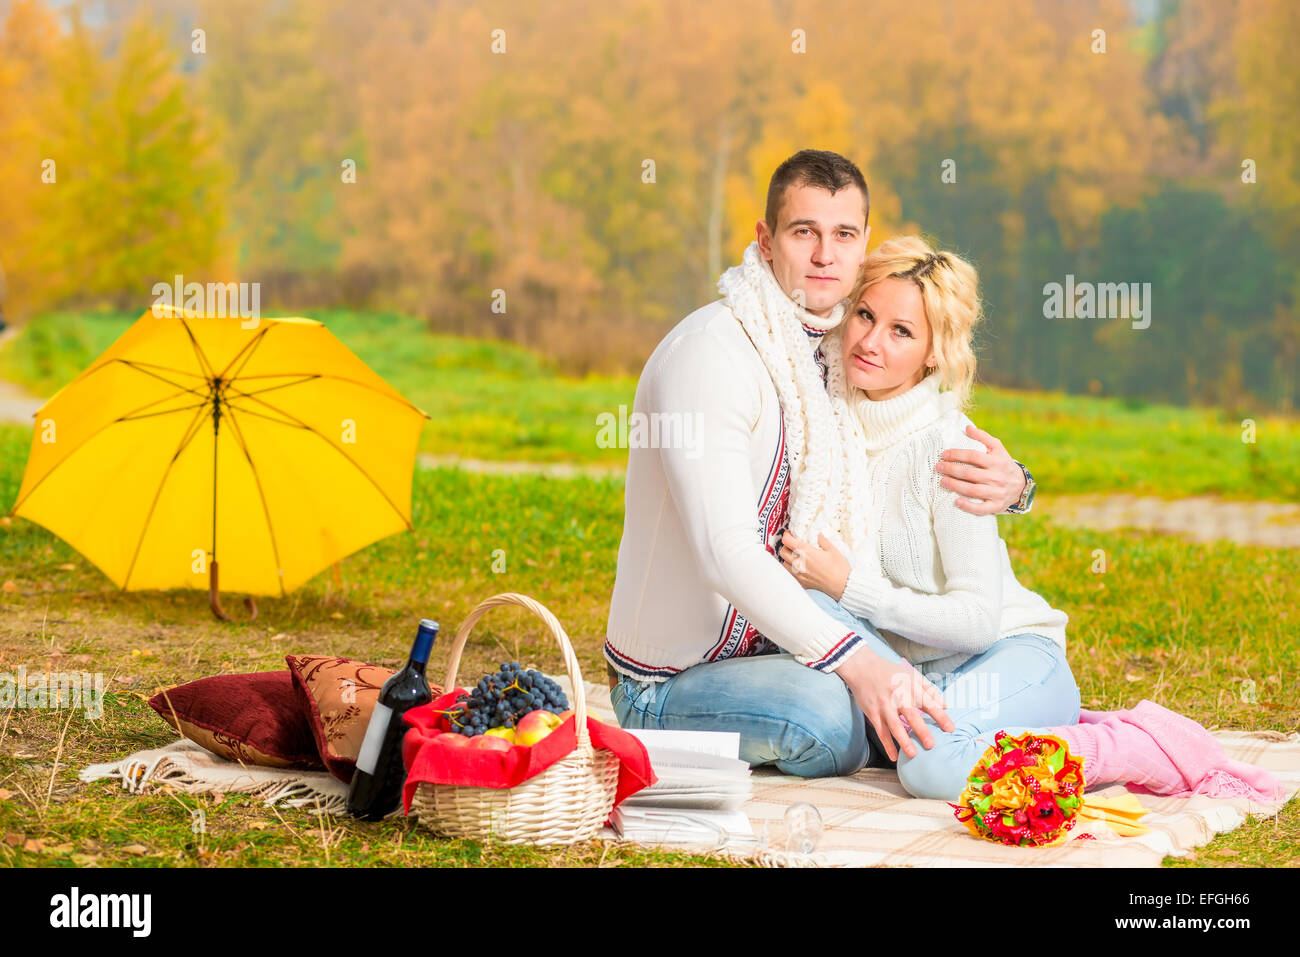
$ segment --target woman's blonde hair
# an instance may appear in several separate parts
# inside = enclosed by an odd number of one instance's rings
[[[977,273],[969,263],[950,252],[933,250],[925,240],[916,235],[889,239],[867,257],[862,266],[849,301],[852,313],[867,289],[888,278],[911,279],[920,290],[938,364],[937,368],[927,366],[924,375],[940,375],[940,386],[954,392],[963,410],[968,406],[976,369],[976,360],[972,346],[973,330],[982,317]]]

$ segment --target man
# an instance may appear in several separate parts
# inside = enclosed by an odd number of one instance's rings
[[[871,760],[896,759],[895,741],[911,757],[910,725],[925,748],[934,746],[920,713],[929,713],[944,731],[953,730],[937,692],[911,668],[872,651],[880,635],[861,635],[855,620],[832,600],[820,601],[804,590],[775,557],[778,538],[793,514],[835,516],[837,441],[816,353],[821,336],[839,323],[867,248],[869,203],[866,183],[856,165],[834,153],[803,150],[780,165],[770,183],[765,214],[742,266],[728,271],[718,284],[725,297],[690,314],[653,351],[638,382],[633,414],[697,423],[675,434],[697,438],[629,449],[624,528],[605,644],[614,708],[623,727],[739,731],[743,760],[807,777],[851,774]],[[969,498],[960,507],[979,514],[1029,507],[1030,478],[994,438],[973,430],[989,451],[948,450],[940,467],[943,486]]]

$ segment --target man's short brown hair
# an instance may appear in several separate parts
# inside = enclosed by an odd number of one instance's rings
[[[825,189],[833,193],[855,185],[862,193],[864,204],[864,229],[869,216],[869,195],[866,181],[858,167],[850,160],[834,152],[815,150],[801,150],[780,164],[771,178],[766,202],[765,219],[771,232],[776,234],[778,218],[786,189],[792,186],[810,186]]]

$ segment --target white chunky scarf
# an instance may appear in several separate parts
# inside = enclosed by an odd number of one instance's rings
[[[841,364],[838,377],[828,380],[829,396],[815,362],[808,328],[824,334],[840,324],[847,304],[838,303],[827,318],[816,317],[785,294],[755,241],[745,251],[742,264],[729,269],[719,278],[718,289],[754,345],[776,388],[784,422],[791,483],[789,529],[798,537],[815,544],[821,531],[839,548],[851,552],[866,544],[870,521],[870,496],[865,474],[866,452],[860,425],[843,398],[846,393]]]

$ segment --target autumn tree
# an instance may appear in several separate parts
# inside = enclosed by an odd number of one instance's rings
[[[219,264],[222,255],[218,239],[225,212],[223,196],[224,173],[201,109],[177,68],[178,55],[148,19],[139,16],[129,27],[116,51],[106,52],[92,31],[76,18],[57,62],[58,94],[41,133],[42,149],[57,163],[57,184],[51,187],[50,215],[41,234],[42,249],[64,264],[57,291],[64,300],[86,303],[101,302],[133,308],[150,302],[152,285],[179,273],[201,274]]]
[[[0,305],[10,319],[46,307],[57,299],[56,282],[64,265],[55,255],[49,236],[49,213],[57,167],[50,164],[51,157],[42,147],[42,119],[52,106],[55,93],[55,63],[62,39],[55,18],[38,0],[16,0],[0,27],[0,185]]]

